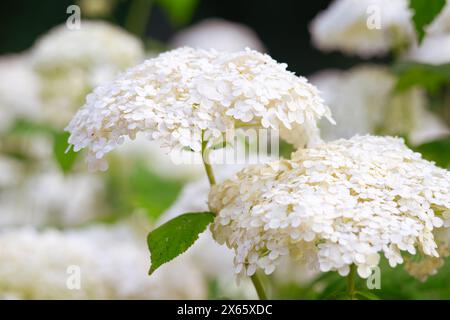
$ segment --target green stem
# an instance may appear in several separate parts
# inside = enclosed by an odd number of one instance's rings
[[[126,17],[125,26],[128,31],[136,35],[141,39],[145,39],[145,33],[148,19],[150,15],[153,0],[132,0],[130,6],[129,10]]]
[[[212,186],[216,184],[216,182],[212,167],[208,162],[203,159],[203,162],[206,173],[207,174],[210,185]]]
[[[201,148],[202,155],[202,159],[204,166],[210,185],[212,186],[216,184],[216,182],[212,167],[209,162],[209,151],[207,148],[207,141],[204,140],[204,132],[202,132],[202,144]]]
[[[267,296],[265,292],[264,288],[260,279],[256,272],[251,276],[251,278],[252,282],[257,293],[259,299],[262,300],[267,300]]]
[[[349,298],[353,300],[355,295],[355,281],[356,269],[356,265],[352,264],[350,267],[350,271],[347,277],[347,293]]]

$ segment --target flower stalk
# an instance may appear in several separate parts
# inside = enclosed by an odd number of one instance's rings
[[[202,135],[201,139],[202,139],[201,143],[202,161],[204,165],[205,171],[207,175],[210,185],[211,186],[215,185],[217,183],[216,182],[212,167],[209,161],[209,150],[207,147],[207,141],[205,141],[204,136],[204,131],[202,131]]]
[[[262,282],[256,272],[251,276],[251,278],[252,282],[257,293],[259,299],[262,300],[267,300],[267,296],[263,287]]]
[[[350,266],[350,271],[347,277],[347,291],[348,297],[350,300],[354,300],[355,298],[355,280],[356,270],[356,266],[357,265],[353,264],[351,265]]]

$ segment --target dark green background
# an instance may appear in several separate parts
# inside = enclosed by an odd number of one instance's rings
[[[317,13],[327,7],[330,1],[326,0],[303,1],[293,0],[200,0],[189,25],[207,17],[221,17],[229,20],[243,23],[255,30],[264,43],[271,55],[279,61],[288,62],[290,70],[305,75],[324,68],[346,68],[361,61],[356,58],[346,57],[338,53],[324,54],[312,47],[308,30],[308,24]],[[66,9],[74,1],[62,0],[1,0],[0,5],[0,53],[20,52],[30,47],[38,36],[44,33],[53,26],[64,22],[67,18]],[[184,26],[173,26],[164,11],[156,4],[152,9],[147,28],[147,35],[163,42],[167,41],[177,30]],[[116,23],[122,25],[131,2],[122,0],[116,8],[111,19]]]

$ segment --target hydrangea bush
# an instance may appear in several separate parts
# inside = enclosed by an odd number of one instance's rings
[[[167,44],[169,48],[183,47],[159,54],[162,45],[145,36],[145,14],[153,2],[130,6],[129,16],[123,18],[126,31],[108,21],[83,20],[78,31],[59,25],[40,37],[27,52],[0,57],[0,140],[0,299],[135,299],[276,298],[447,298],[450,293],[442,283],[448,282],[450,253],[450,138],[450,67],[449,6],[445,0],[335,0],[310,23],[312,45],[323,51],[337,51],[363,59],[384,56],[377,64],[365,63],[346,70],[323,70],[307,77],[298,76],[269,55],[248,48],[271,52],[248,26],[211,18],[181,31]],[[281,138],[280,156],[262,151],[279,145],[256,137],[246,141],[246,134],[271,131]],[[81,267],[83,276],[80,290],[68,290],[68,267]],[[377,272],[382,272],[382,290],[366,291]],[[95,15],[93,8],[81,1],[83,15]],[[164,7],[171,18],[180,19],[181,12]],[[76,151],[86,151],[87,166],[83,165]],[[117,5],[111,3],[102,14],[111,15]],[[203,179],[182,185],[205,171]],[[246,163],[241,163],[238,154],[244,149]],[[108,173],[86,173],[86,169],[104,171]]]
[[[304,79],[286,71],[286,65],[279,64],[268,56],[251,50],[229,53],[185,47],[168,52],[128,70],[113,81],[97,88],[67,127],[71,135],[69,139],[75,150],[88,149],[87,159],[92,169],[107,170],[103,156],[123,143],[126,138],[133,139],[142,133],[170,148],[186,148],[202,154],[207,175],[212,188],[209,198],[210,212],[186,213],[167,222],[148,234],[148,243],[152,256],[151,274],[165,263],[175,258],[192,245],[214,218],[211,228],[214,238],[234,251],[235,272],[239,277],[250,276],[259,297],[264,300],[267,296],[256,272],[259,267],[270,275],[284,256],[324,272],[333,270],[353,281],[354,269],[363,278],[367,278],[384,253],[392,268],[404,262],[402,251],[414,255],[420,253],[426,257],[419,263],[407,263],[407,270],[421,279],[435,272],[442,263],[442,257],[448,254],[448,239],[436,236],[445,232],[450,222],[450,173],[425,160],[407,147],[400,138],[361,136],[324,143],[320,138],[317,122],[324,116],[333,123],[330,112],[316,88]],[[277,129],[288,142],[295,142],[299,149],[288,159],[249,167],[218,185],[205,153],[226,131],[248,126]],[[354,298],[353,288],[348,294]]]

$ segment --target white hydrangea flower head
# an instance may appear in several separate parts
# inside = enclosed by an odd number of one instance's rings
[[[366,279],[371,273],[371,268],[378,265],[381,252],[385,255],[392,267],[403,262],[402,252],[439,258],[440,241],[436,241],[435,235],[443,231],[447,232],[450,225],[450,172],[437,167],[406,147],[402,139],[389,137],[356,136],[348,140],[343,139],[300,150],[292,155],[292,160],[286,160],[248,167],[230,179],[214,187],[209,195],[209,204],[212,211],[218,213],[212,228],[215,239],[220,243],[225,243],[235,251],[235,272],[240,275],[251,275],[260,267],[268,274],[272,273],[283,256],[314,267],[323,272],[337,271],[342,275],[348,275],[350,265],[355,264],[359,275]]]
[[[365,58],[384,55],[388,53],[393,49],[409,43],[414,40],[415,34],[410,20],[412,15],[411,10],[409,9],[407,0],[335,0],[328,8],[317,16],[310,25],[310,29],[314,45],[318,48],[325,51],[338,50],[351,55],[358,55]],[[379,13],[379,18],[380,28],[369,27],[372,18],[371,15]],[[376,8],[375,12],[370,11],[371,8]]]
[[[178,150],[189,148],[195,152],[201,151],[203,141],[209,142],[211,146],[215,139],[221,138],[225,132],[249,126],[279,129],[281,137],[296,143],[299,147],[319,140],[316,121],[324,116],[332,120],[328,107],[324,105],[317,89],[304,78],[287,71],[285,64],[280,64],[268,56],[249,49],[233,53],[229,53],[185,47],[167,52],[130,69],[111,82],[96,88],[94,92],[87,97],[86,103],[73,118],[66,130],[71,133],[69,140],[75,151],[88,147],[88,161],[92,168],[107,169],[106,163],[101,161],[104,155],[123,143],[126,138],[134,139],[138,133],[144,133],[149,138],[158,141],[171,150]]]
[[[413,144],[419,144],[448,135],[449,131],[444,122],[426,109],[426,97],[424,92],[418,88],[411,89],[401,93],[394,92],[396,81],[395,77],[385,66],[366,64],[345,71],[335,70],[327,70],[315,74],[310,77],[312,83],[318,87],[326,103],[330,107],[337,125],[332,125],[322,120],[319,125],[322,137],[328,141],[343,138],[350,138],[355,135],[373,134],[402,135],[407,135]]]
[[[18,299],[202,299],[206,298],[206,286],[201,275],[188,259],[181,257],[156,271],[152,277],[148,277],[149,258],[147,248],[140,245],[144,239],[136,239],[133,229],[123,223],[112,227],[97,225],[84,229],[63,231],[52,229],[41,231],[31,228],[9,229],[0,234],[1,249],[0,256],[2,263],[0,267],[0,297],[12,297]],[[81,272],[81,290],[71,290],[67,284],[70,275],[67,270],[69,266],[79,267]]]
[[[12,127],[17,119],[29,119],[34,120],[39,119],[41,108],[40,109],[38,90],[38,80],[31,67],[29,54],[20,54],[0,56],[0,108],[1,112],[0,121],[0,132],[4,132]]]
[[[174,48],[186,46],[204,49],[215,49],[219,51],[229,51],[231,52],[243,50],[247,47],[260,52],[266,51],[265,50],[264,46],[256,33],[252,29],[245,25],[238,23],[216,18],[210,18],[204,20],[177,33],[171,41],[171,46]]]
[[[116,74],[144,60],[144,50],[143,45],[139,39],[116,26],[105,22],[92,20],[93,21],[82,21],[80,30],[69,30],[65,24],[56,27],[37,40],[31,51],[32,64],[41,81],[40,95],[46,107],[45,112],[48,119],[60,126],[65,126],[78,108],[83,104],[85,96],[95,87],[103,82],[111,80]]]

